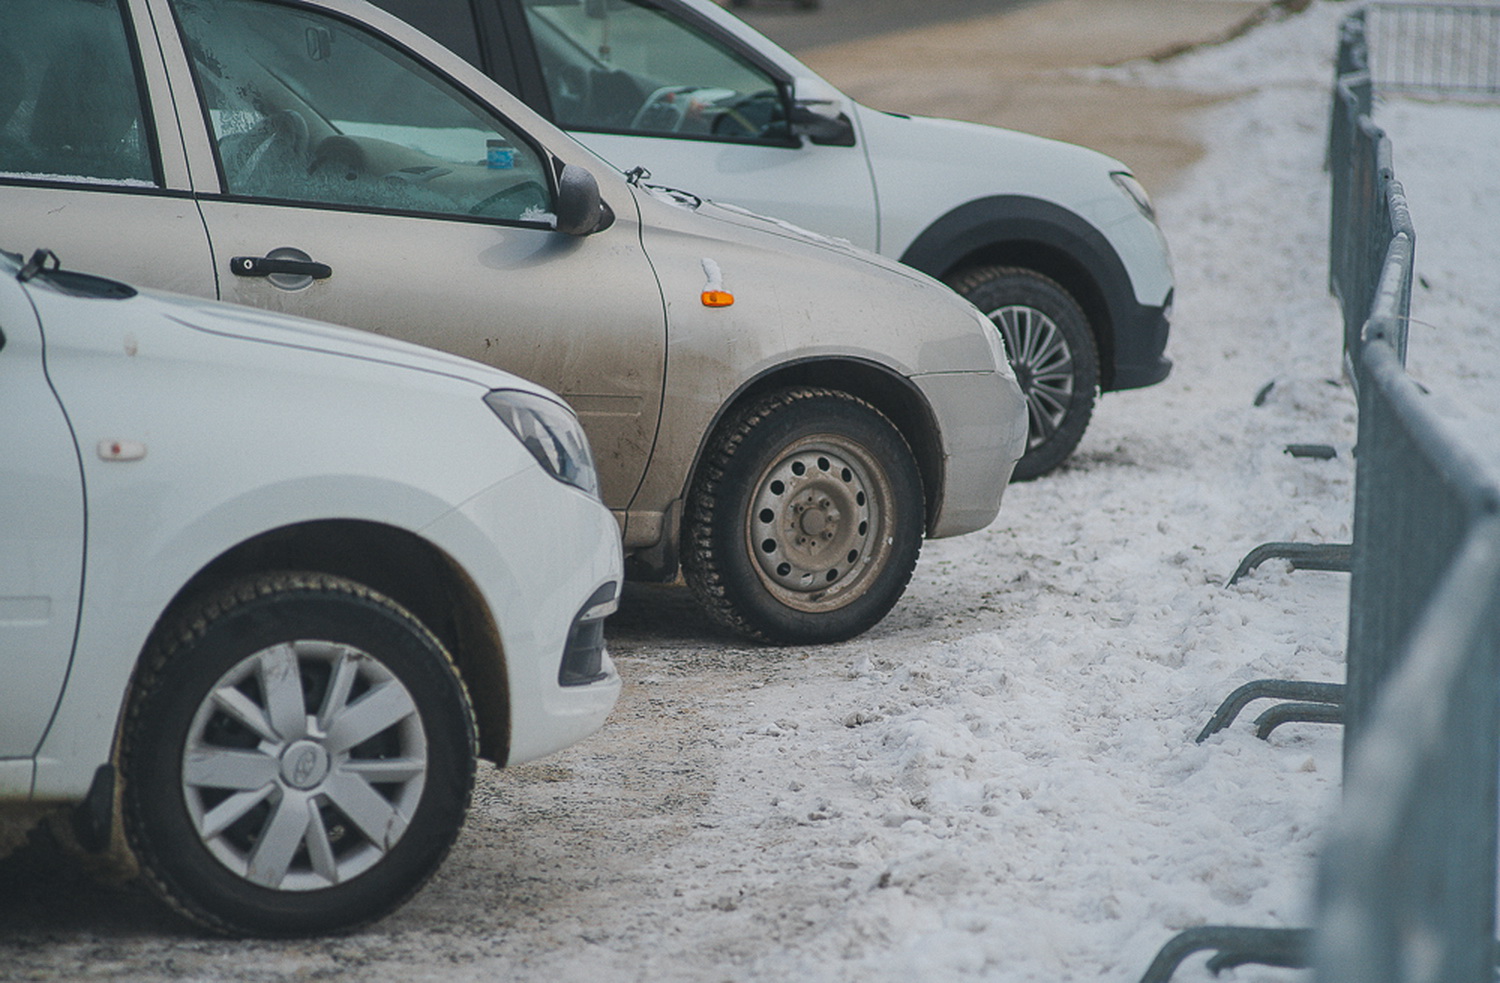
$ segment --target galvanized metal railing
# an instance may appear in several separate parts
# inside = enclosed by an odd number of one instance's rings
[[[1325,702],[1316,715],[1297,718],[1344,723],[1345,794],[1320,860],[1315,926],[1310,929],[1207,925],[1184,931],[1165,944],[1142,983],[1164,982],[1193,951],[1217,951],[1208,964],[1213,971],[1245,963],[1314,967],[1316,983],[1492,983],[1497,978],[1496,891],[1500,807],[1500,475],[1474,459],[1428,406],[1425,391],[1404,373],[1415,239],[1402,188],[1394,176],[1389,142],[1372,120],[1364,11],[1349,17],[1342,28],[1328,161],[1334,190],[1331,220],[1330,286],[1344,308],[1345,365],[1359,400],[1359,428],[1345,685],[1262,680],[1235,691],[1199,738],[1225,727],[1242,705],[1264,695]],[[1262,737],[1276,724],[1262,715]],[[1411,5],[1382,3],[1383,12]]]
[[[1403,191],[1395,181],[1391,145],[1383,131],[1372,120],[1373,83],[1368,64],[1365,11],[1347,17],[1342,26],[1330,124],[1329,167],[1331,195],[1330,234],[1330,288],[1343,310],[1345,372],[1358,391],[1357,357],[1363,325],[1372,312],[1389,245],[1399,236],[1405,236],[1410,249],[1416,239]],[[1394,347],[1404,365],[1406,349],[1406,312],[1410,310],[1410,277],[1405,278],[1400,324]]]
[[[1314,951],[1315,980],[1325,983],[1493,983],[1495,972],[1496,871],[1500,776],[1500,479],[1460,449],[1427,405],[1424,391],[1406,375],[1390,339],[1396,325],[1388,317],[1371,320],[1361,354],[1360,460],[1356,494],[1356,524],[1345,713],[1345,795],[1321,859]]]
[[[1489,3],[1417,2],[1372,2],[1367,8],[1373,42],[1369,47],[1370,65],[1379,87],[1385,91],[1436,92],[1447,94],[1500,95],[1500,5]]]

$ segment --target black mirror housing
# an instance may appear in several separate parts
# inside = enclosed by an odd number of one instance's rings
[[[557,231],[576,236],[588,235],[605,230],[613,223],[614,213],[601,198],[597,180],[590,171],[577,165],[566,164],[558,177],[558,192],[555,209]]]
[[[792,133],[797,136],[807,136],[813,144],[850,147],[855,145],[855,133],[853,123],[846,114],[842,113],[835,117],[825,116],[800,103],[794,102],[789,113],[789,121]]]

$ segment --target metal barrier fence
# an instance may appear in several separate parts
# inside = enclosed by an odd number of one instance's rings
[[[1404,194],[1394,179],[1391,146],[1383,131],[1370,118],[1374,88],[1368,66],[1366,12],[1362,10],[1346,18],[1342,26],[1334,85],[1328,163],[1331,193],[1330,238],[1330,288],[1343,310],[1345,371],[1358,392],[1358,374],[1355,362],[1362,328],[1373,307],[1388,247],[1397,236],[1406,236],[1409,248],[1415,245],[1415,236]],[[1405,320],[1393,345],[1404,365],[1406,350]],[[1402,315],[1410,309],[1410,277],[1406,279],[1400,303]]]
[[[1372,3],[1368,7],[1373,44],[1369,46],[1370,62],[1378,87],[1386,91],[1437,92],[1487,96],[1500,94],[1500,6],[1492,4],[1429,2]]]
[[[1389,340],[1396,324],[1385,316],[1371,320],[1361,354],[1360,440],[1345,716],[1345,795],[1322,855],[1313,960],[1317,983],[1489,983],[1495,979],[1496,843],[1500,765],[1500,484],[1443,432],[1416,383],[1406,376]]]
[[[1307,929],[1201,925],[1167,942],[1141,980],[1164,982],[1193,951],[1217,950],[1207,965],[1214,971],[1246,963],[1314,967],[1316,983],[1492,983],[1496,980],[1497,832],[1500,828],[1500,479],[1465,452],[1426,405],[1425,393],[1404,371],[1415,239],[1403,191],[1394,178],[1389,142],[1372,120],[1364,11],[1347,18],[1341,31],[1329,149],[1332,188],[1330,286],[1344,309],[1345,364],[1358,396],[1359,426],[1346,682],[1329,701],[1344,724],[1345,794],[1320,860],[1315,927]],[[1203,735],[1224,726],[1237,710],[1222,708]],[[1290,691],[1315,685],[1270,680],[1255,685]],[[1378,4],[1386,12],[1415,4]]]

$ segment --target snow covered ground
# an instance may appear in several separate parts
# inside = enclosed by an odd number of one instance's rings
[[[1134,65],[1097,74],[1234,94],[1202,121],[1209,156],[1157,204],[1180,267],[1172,379],[1153,390],[1108,396],[1072,468],[1011,492],[1002,519],[984,534],[929,545],[907,602],[872,636],[777,667],[753,701],[730,708],[731,736],[704,819],[671,871],[730,901],[675,927],[669,949],[653,955],[640,978],[693,978],[703,967],[681,953],[702,946],[722,953],[725,978],[831,980],[1135,980],[1171,933],[1194,924],[1306,925],[1313,861],[1339,786],[1339,729],[1295,724],[1260,742],[1246,720],[1199,746],[1192,739],[1221,696],[1253,677],[1341,680],[1348,577],[1268,565],[1232,589],[1223,583],[1245,551],[1264,540],[1349,541],[1355,409],[1339,373],[1339,313],[1326,293],[1328,185],[1322,169],[1334,38],[1349,5],[1325,3],[1231,43],[1163,65]],[[1500,419],[1497,279],[1488,273],[1496,188],[1482,163],[1500,146],[1498,108],[1389,100],[1378,111],[1395,138],[1397,169],[1413,200],[1421,278],[1411,345],[1412,372],[1439,393],[1454,393],[1472,421]],[[1335,461],[1294,460],[1282,448],[1297,441],[1334,444]],[[1296,978],[1286,971],[1247,966],[1225,977],[1240,981]],[[769,913],[804,923],[799,931],[767,936]],[[1178,979],[1208,979],[1200,958],[1187,963]]]
[[[909,594],[882,626],[851,643],[814,649],[754,649],[712,633],[673,590],[634,589],[612,628],[612,645],[628,684],[619,712],[602,733],[561,755],[508,772],[485,771],[466,833],[438,879],[405,909],[371,930],[343,939],[277,943],[204,941],[156,920],[118,894],[81,908],[50,873],[36,876],[0,915],[0,978],[161,980],[784,981],[831,983],[1135,981],[1170,935],[1193,924],[1305,925],[1319,838],[1339,797],[1340,730],[1290,724],[1261,742],[1246,718],[1200,745],[1193,738],[1224,694],[1253,677],[1341,680],[1348,577],[1267,564],[1232,588],[1224,583],[1246,551],[1267,540],[1349,541],[1356,407],[1339,374],[1340,317],[1326,290],[1327,180],[1322,168],[1335,27],[1351,5],[1320,0],[1303,13],[1165,64],[1131,64],[1099,75],[1225,94],[1201,120],[1208,155],[1156,203],[1178,264],[1172,377],[1153,389],[1106,396],[1075,460],[1057,475],[1010,489],[1000,520],[983,533],[927,544]],[[1417,223],[1419,274],[1410,366],[1479,435],[1500,415],[1500,280],[1491,273],[1500,108],[1397,100],[1381,106]],[[1307,974],[1249,966],[1220,977],[1232,983],[1305,979]],[[1333,444],[1331,461],[1291,458],[1287,443]],[[1199,956],[1176,974],[1185,983],[1211,979]]]

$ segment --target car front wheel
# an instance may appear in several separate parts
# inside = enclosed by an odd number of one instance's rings
[[[127,835],[154,893],[196,922],[226,934],[267,936],[309,935],[350,929],[384,915],[410,897],[439,866],[464,822],[475,769],[475,717],[460,679],[441,643],[397,603],[348,580],[313,574],[275,574],[248,578],[206,599],[156,633],[131,701],[123,737],[124,815]]]
[[[1031,270],[1007,267],[983,267],[967,271],[950,282],[954,289],[981,310],[999,330],[1027,405],[1029,428],[1027,448],[1013,472],[1012,480],[1030,480],[1052,471],[1072,454],[1089,423],[1099,386],[1098,350],[1084,313],[1071,295],[1055,281]]]
[[[875,407],[846,393],[798,387],[771,394],[740,409],[718,429],[690,494],[684,572],[688,583],[708,611],[725,626],[763,641],[779,644],[814,644],[843,640],[863,632],[881,620],[905,591],[919,554],[924,522],[923,488],[913,454],[899,431]]]

